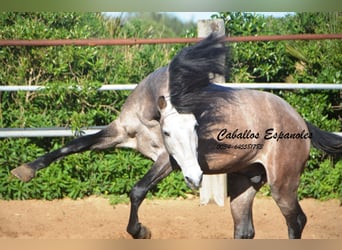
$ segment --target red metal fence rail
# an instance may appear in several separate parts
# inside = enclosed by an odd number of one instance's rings
[[[162,44],[185,43],[193,43],[197,42],[201,40],[201,38],[169,38],[147,39],[132,38],[128,39],[55,39],[33,40],[0,40],[0,46],[64,46],[68,45],[81,46],[96,46],[119,45],[131,45],[154,44]],[[314,40],[337,39],[342,39],[342,34],[296,34],[292,35],[267,35],[255,36],[233,37],[227,37],[226,40],[228,42],[239,42],[272,41],[297,40]]]
[[[132,39],[52,39],[30,40],[12,40],[0,39],[0,46],[68,46],[98,46],[131,45],[154,44],[163,44],[186,43],[194,43],[200,41],[202,38],[170,38],[148,39],[130,38]],[[226,42],[245,42],[268,41],[300,40],[314,40],[337,39],[342,39],[342,34],[295,34],[293,35],[269,35],[255,36],[233,37],[226,37]],[[74,136],[73,131],[60,128],[39,128],[35,130],[2,128],[4,129],[0,129],[0,137],[19,137],[44,136],[44,131],[47,130],[49,137],[53,134],[56,136]],[[27,88],[27,86],[2,86],[4,89],[0,89],[0,91],[18,91],[23,87]],[[86,133],[94,133],[94,131],[100,128],[94,128],[95,130],[84,131]],[[334,84],[333,88],[341,89]],[[15,88],[13,89],[5,89],[7,87]],[[284,88],[284,83],[279,87]],[[39,86],[29,86],[31,87],[35,87],[39,88]],[[33,91],[32,88],[26,91]],[[309,88],[314,88],[312,84]],[[323,88],[328,87],[325,84]],[[254,87],[262,87],[258,85]],[[266,86],[270,87],[272,84]],[[128,85],[124,86],[128,88]]]

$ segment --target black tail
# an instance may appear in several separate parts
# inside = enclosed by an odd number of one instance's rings
[[[335,155],[341,158],[342,154],[342,137],[338,135],[328,132],[322,130],[318,128],[310,123],[306,121],[309,131],[312,135],[311,142],[314,147],[323,151],[329,154]]]

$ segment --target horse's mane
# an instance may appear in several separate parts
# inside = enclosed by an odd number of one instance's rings
[[[233,90],[226,88],[213,88],[212,83],[214,74],[226,76],[228,72],[228,67],[225,65],[229,55],[229,48],[225,46],[224,36],[220,36],[214,33],[213,33],[206,38],[193,46],[187,47],[182,50],[174,57],[169,66],[169,86],[171,101],[172,105],[181,113],[195,113],[203,105],[213,104],[214,101],[220,97],[227,98],[227,95]]]

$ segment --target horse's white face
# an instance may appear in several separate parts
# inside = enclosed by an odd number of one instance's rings
[[[159,97],[158,104],[161,115],[161,128],[165,146],[170,155],[176,160],[182,171],[187,185],[191,188],[200,188],[203,173],[198,163],[197,156],[198,138],[196,129],[197,125],[197,120],[193,114],[180,114],[171,104],[170,99],[163,97]]]

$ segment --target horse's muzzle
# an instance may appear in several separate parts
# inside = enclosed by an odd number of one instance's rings
[[[203,174],[202,174],[198,177],[200,178],[192,178],[188,176],[185,176],[185,181],[188,187],[192,189],[199,189],[201,187],[203,176]]]

